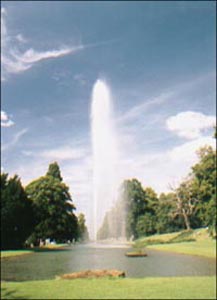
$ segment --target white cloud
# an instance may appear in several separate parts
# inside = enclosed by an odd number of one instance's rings
[[[9,117],[5,111],[1,111],[1,126],[4,127],[10,127],[14,125],[14,123]]]
[[[86,153],[86,150],[83,148],[77,148],[66,146],[63,147],[54,149],[52,149],[43,151],[40,153],[39,154],[41,157],[48,158],[52,160],[71,160],[80,159],[84,157]]]
[[[212,127],[215,125],[216,119],[214,116],[209,116],[199,112],[187,111],[179,113],[177,115],[169,117],[166,121],[166,125],[169,130],[172,131],[178,135],[178,136],[183,137],[189,139],[193,139],[197,138],[201,136],[203,131]]]

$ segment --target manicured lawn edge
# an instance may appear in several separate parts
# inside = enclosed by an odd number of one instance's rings
[[[37,247],[28,249],[16,250],[3,250],[0,252],[1,258],[1,259],[13,257],[23,255],[32,254],[36,252],[51,251],[60,250],[67,247],[69,245],[65,244],[62,244],[52,245],[53,244],[41,247]]]
[[[2,282],[2,299],[84,299],[164,299],[216,299],[216,277],[173,277],[139,278],[109,279],[102,278],[98,279],[86,279],[64,280],[48,280],[38,281],[16,282]]]

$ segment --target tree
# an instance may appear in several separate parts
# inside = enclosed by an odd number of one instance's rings
[[[156,228],[156,217],[152,214],[149,212],[147,212],[143,215],[139,216],[136,224],[136,228],[137,236],[139,237],[151,235],[155,233],[156,231],[155,226]]]
[[[57,166],[55,162],[55,168],[53,163],[50,165],[46,176],[41,177],[38,179],[32,182],[26,187],[26,191],[28,195],[29,199],[33,200],[33,207],[35,212],[37,224],[33,233],[32,238],[33,242],[37,244],[40,240],[44,240],[49,238],[57,241],[58,242],[64,242],[68,240],[72,241],[73,239],[77,239],[78,235],[78,225],[77,218],[74,214],[75,207],[72,201],[68,186],[65,185],[62,181],[58,165]]]
[[[22,248],[26,240],[30,234],[33,229],[34,223],[34,217],[33,213],[32,204],[28,199],[24,189],[18,176],[16,175],[12,178],[8,179],[8,174],[3,173],[1,176],[1,249],[15,249]]]
[[[86,220],[85,219],[85,215],[82,213],[81,212],[78,216],[78,237],[80,241],[87,241],[89,240],[89,236],[86,224],[85,225]]]
[[[139,216],[137,220],[136,227],[137,237],[145,236],[150,235],[156,233],[156,226],[157,222],[156,215],[157,208],[159,204],[159,200],[156,193],[155,192],[151,187],[148,187],[144,189],[144,197],[145,209],[144,213]]]
[[[137,238],[138,236],[136,225],[137,225],[138,218],[145,213],[146,205],[147,207],[147,202],[145,197],[146,195],[144,190],[140,182],[136,179],[131,179],[133,180],[125,180],[122,187],[122,196],[126,204],[126,209],[127,213],[126,220],[126,234],[127,238]]]
[[[216,140],[217,138],[217,126],[214,126],[214,132],[213,136]]]
[[[170,193],[166,194],[162,193],[159,197],[159,202],[156,211],[156,231],[159,233],[166,233],[178,231],[185,228],[184,227],[183,221],[180,215],[176,215],[176,217],[174,217],[172,212],[174,211],[176,206],[175,201],[175,195],[174,193]]]
[[[194,191],[197,196],[199,202],[198,205],[198,210],[197,215],[200,221],[200,226],[208,226],[213,228],[214,225],[213,220],[216,220],[216,214],[212,212],[215,212],[216,202],[216,153],[211,146],[206,146],[202,148],[197,152],[199,158],[199,162],[192,167],[192,172],[194,188]],[[214,217],[210,217],[211,214]]]
[[[207,203],[206,210],[206,216],[205,221],[209,228],[210,235],[213,237],[216,237],[216,233],[217,219],[216,199],[215,197],[212,197],[208,204]]]

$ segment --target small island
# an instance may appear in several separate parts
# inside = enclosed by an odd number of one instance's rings
[[[89,270],[77,272],[72,273],[68,274],[64,274],[59,276],[56,276],[56,279],[70,279],[85,278],[89,278],[114,277],[125,277],[125,272],[123,271],[117,270],[111,269],[113,270]]]
[[[125,256],[130,257],[146,257],[147,256],[147,252],[146,254],[143,250],[138,250],[140,251],[134,251],[125,253]]]

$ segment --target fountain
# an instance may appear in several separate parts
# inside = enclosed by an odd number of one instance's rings
[[[92,139],[93,161],[93,203],[94,211],[93,215],[94,219],[93,229],[94,240],[97,241],[97,232],[105,214],[112,206],[117,198],[118,186],[117,162],[118,156],[117,143],[115,135],[114,124],[112,110],[112,104],[110,92],[107,84],[101,80],[97,80],[93,87],[91,111],[91,131]]]

